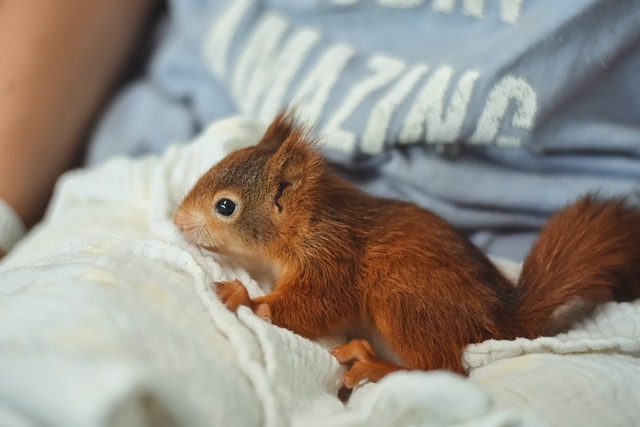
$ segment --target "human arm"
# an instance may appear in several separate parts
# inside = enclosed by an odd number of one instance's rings
[[[153,0],[113,0],[106,2],[88,2],[81,0],[54,1],[4,0],[0,2],[0,120],[0,197],[12,206],[27,227],[33,225],[41,216],[46,206],[56,178],[72,165],[89,125],[130,58],[142,31],[143,23],[150,13]]]

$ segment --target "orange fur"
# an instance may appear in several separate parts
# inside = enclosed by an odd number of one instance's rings
[[[232,153],[206,173],[184,199],[173,221],[195,243],[214,251],[261,263],[273,273],[274,291],[251,301],[240,283],[217,285],[221,298],[233,307],[246,303],[275,324],[310,338],[352,330],[354,325],[377,332],[402,361],[403,369],[445,369],[464,374],[460,356],[468,344],[490,339],[533,338],[558,331],[573,321],[570,305],[576,301],[586,301],[578,315],[585,315],[594,304],[613,299],[632,299],[640,296],[640,212],[618,200],[600,200],[588,195],[556,214],[547,224],[525,261],[517,287],[501,274],[480,250],[439,216],[410,203],[376,198],[360,191],[335,174],[314,147],[304,129],[296,125],[288,114],[277,117],[259,145]],[[357,343],[335,350],[341,361],[353,363],[345,382],[351,386],[366,378],[374,380],[402,367],[377,360]],[[235,202],[238,209],[228,218],[215,213],[215,205],[225,196]]]

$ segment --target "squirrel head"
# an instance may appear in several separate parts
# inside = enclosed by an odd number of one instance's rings
[[[175,224],[191,242],[206,249],[226,255],[274,260],[297,236],[301,236],[310,231],[310,219],[313,215],[315,194],[326,168],[320,153],[315,149],[308,133],[303,127],[295,124],[290,113],[281,113],[268,128],[261,141],[255,146],[242,149],[231,153],[202,176],[181,203],[173,218]]]

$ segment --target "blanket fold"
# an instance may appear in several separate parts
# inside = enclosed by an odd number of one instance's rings
[[[259,319],[243,307],[235,316],[218,301],[210,283],[240,278],[253,296],[262,293],[261,284],[252,280],[245,271],[228,265],[184,241],[170,220],[178,202],[203,172],[234,149],[257,142],[264,128],[260,123],[234,118],[216,123],[192,143],[172,146],[163,156],[138,159],[118,159],[98,168],[71,172],[61,179],[47,217],[0,265],[0,425],[72,426],[325,426],[538,426],[578,420],[584,427],[606,419],[609,425],[621,425],[633,418],[630,403],[640,401],[640,392],[633,386],[640,378],[637,360],[640,350],[640,306],[636,303],[606,304],[592,317],[566,334],[537,340],[491,341],[470,346],[464,357],[471,371],[469,380],[449,373],[401,372],[355,390],[346,406],[338,398],[342,369],[326,349],[331,344],[310,341]],[[586,375],[596,384],[607,377],[606,385],[583,390]],[[545,396],[548,384],[561,381],[564,385],[554,390],[555,397]],[[615,392],[616,401],[609,399],[611,416],[598,403]],[[564,402],[565,412],[551,401]],[[541,402],[554,409],[547,414]]]

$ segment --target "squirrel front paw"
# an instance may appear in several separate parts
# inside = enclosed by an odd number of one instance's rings
[[[232,312],[236,312],[240,305],[244,305],[251,306],[251,299],[245,286],[238,279],[230,281],[215,282],[213,285],[217,295],[221,302]]]
[[[244,305],[249,307],[258,316],[269,323],[271,323],[271,312],[269,304],[263,303],[257,304],[252,301],[246,288],[238,279],[231,281],[224,281],[212,283],[218,297],[225,306],[232,312],[236,312],[239,306]]]

